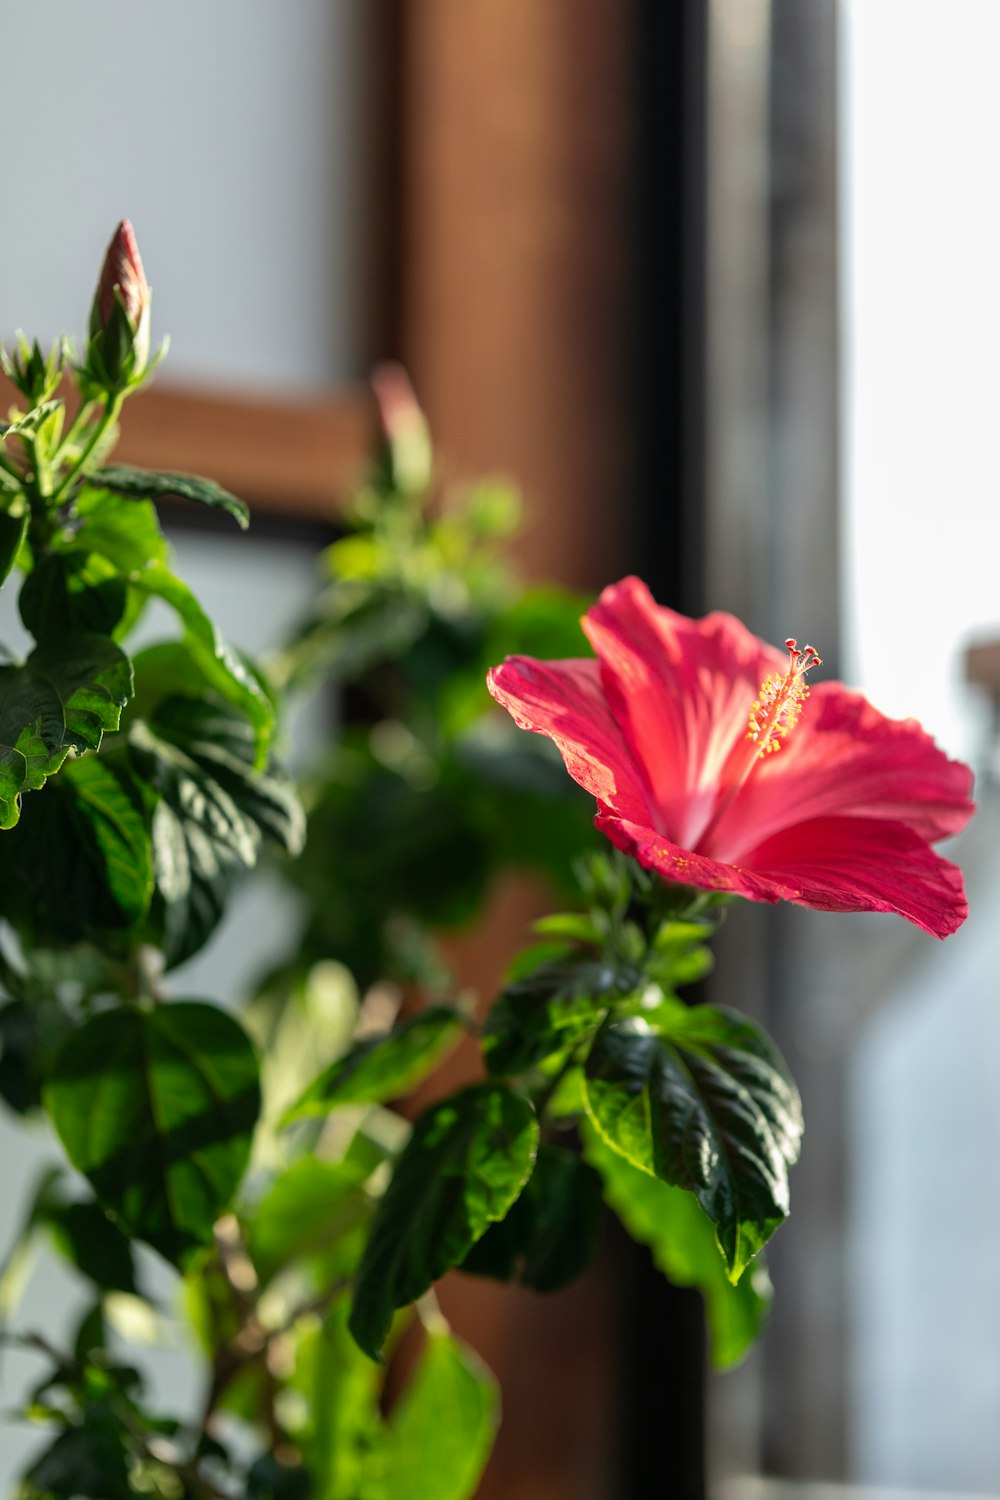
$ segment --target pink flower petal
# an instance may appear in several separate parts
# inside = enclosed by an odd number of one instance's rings
[[[964,826],[975,807],[971,800],[972,774],[967,766],[949,759],[914,720],[897,721],[887,718],[863,698],[835,681],[816,684],[803,708],[801,720],[777,753],[761,759],[710,835],[704,851],[719,859],[742,858],[746,849],[806,818],[838,815],[900,821],[928,841],[953,835]]]
[[[571,777],[599,800],[624,816],[650,823],[653,817],[643,785],[601,690],[598,664],[591,660],[540,661],[514,655],[488,673],[487,684],[495,700],[506,708],[520,727],[547,735],[556,743]]]
[[[786,659],[757,639],[736,618],[719,612],[696,622],[656,604],[644,583],[635,577],[606,588],[581,623],[601,662],[601,679],[611,710],[663,816],[663,828],[681,844],[693,848],[709,822],[719,796],[722,773],[735,745],[746,736],[749,711],[766,674],[784,670]]]
[[[766,841],[737,865],[690,852],[642,826],[601,811],[594,823],[616,846],[671,883],[727,892],[752,900],[771,903],[783,900],[812,909],[845,912],[873,911],[898,913],[939,939],[957,930],[969,912],[960,869],[933,852],[920,837],[901,824],[870,819],[830,818],[803,823]]]
[[[901,823],[873,818],[821,817],[796,825],[764,841],[744,857],[747,871],[797,889],[798,895],[786,898],[813,909],[836,911],[881,911],[898,913],[940,939],[955,931],[969,914],[962,874],[958,867],[936,854],[916,832]]]
[[[648,826],[622,818],[602,809],[595,818],[595,825],[619,849],[635,858],[646,868],[654,871],[669,883],[691,886],[701,889],[732,893],[752,900],[773,903],[783,899],[794,899],[794,888],[782,889],[772,880],[728,863],[721,862],[693,852],[675,843]]]

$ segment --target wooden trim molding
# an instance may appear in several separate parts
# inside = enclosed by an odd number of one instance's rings
[[[335,515],[343,496],[365,471],[375,434],[375,410],[370,392],[363,386],[292,396],[286,393],[252,395],[157,382],[127,403],[115,460],[139,466],[205,474],[240,496],[258,513],[306,521],[323,521]],[[0,407],[6,409],[17,395],[0,376]]]

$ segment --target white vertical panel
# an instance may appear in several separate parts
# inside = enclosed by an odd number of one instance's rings
[[[360,102],[362,67],[359,0],[98,0],[6,0],[3,10],[3,201],[0,207],[0,338],[20,327],[46,339],[65,329],[82,334],[103,251],[118,218],[133,219],[154,293],[154,331],[173,336],[170,376],[295,386],[358,374],[359,186],[364,160]]]
[[[982,721],[961,678],[963,649],[971,635],[1000,636],[1000,461],[996,441],[1000,394],[1000,211],[996,191],[996,154],[1000,131],[1000,6],[991,0],[849,0],[844,6],[844,192],[846,493],[845,583],[850,675],[887,713],[918,716],[952,752],[970,756],[981,746]],[[897,969],[878,1015],[855,1048],[849,1111],[852,1138],[853,1434],[856,1477],[879,1483],[995,1493],[1000,1467],[1000,1298],[996,1276],[996,1245],[1000,1230],[1000,1090],[996,916],[1000,892],[995,798],[982,788],[983,811],[954,854],[965,866],[972,916],[944,946],[925,940]]]

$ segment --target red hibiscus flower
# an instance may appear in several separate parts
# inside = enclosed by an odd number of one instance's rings
[[[960,830],[972,813],[970,769],[944,755],[914,720],[891,721],[840,682],[820,682],[808,691],[804,673],[820,663],[815,651],[787,642],[787,658],[752,635],[737,619],[719,612],[694,621],[656,604],[641,580],[629,578],[606,589],[582,622],[598,659],[547,661],[512,656],[488,674],[489,690],[521,726],[552,738],[573,778],[598,800],[596,824],[615,845],[670,882],[733,893],[758,901],[785,900],[824,911],[893,911],[940,938],[956,930],[968,913],[961,871],[933,851],[931,844]]]

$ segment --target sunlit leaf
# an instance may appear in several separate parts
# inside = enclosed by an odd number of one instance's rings
[[[153,562],[136,574],[132,581],[135,587],[151,596],[160,598],[175,611],[185,631],[185,640],[195,659],[203,680],[203,688],[211,689],[244,713],[256,732],[258,763],[262,763],[274,726],[274,707],[260,682],[234,649],[222,636],[189,587],[163,564]]]
[[[20,812],[19,794],[38,789],[62,764],[70,750],[98,749],[104,733],[119,728],[122,710],[131,695],[133,683],[131,665],[124,653],[110,640],[99,634],[76,634],[69,640],[38,647],[21,666],[0,666],[0,829],[14,826]]]
[[[256,1206],[249,1222],[248,1249],[263,1285],[291,1262],[327,1251],[337,1239],[363,1227],[369,1215],[368,1199],[360,1190],[372,1167],[356,1157],[332,1163],[308,1155],[293,1163],[275,1182]]]
[[[432,1071],[457,1043],[464,1030],[463,1018],[449,1006],[435,1006],[407,1018],[391,1032],[363,1039],[335,1061],[313,1082],[285,1117],[285,1124],[312,1115],[321,1115],[340,1105],[357,1102],[384,1102],[402,1096]]]
[[[391,1414],[386,1432],[382,1500],[467,1500],[474,1494],[492,1448],[499,1421],[500,1399],[496,1381],[475,1354],[445,1332],[430,1333],[423,1354],[408,1386]]]
[[[789,1168],[797,1158],[802,1130],[801,1103],[786,1066],[766,1033],[738,1013],[702,1007],[691,1008],[667,999],[656,1012],[655,1027],[641,1017],[606,1021],[597,1035],[586,1062],[585,1093],[589,1115],[605,1140],[641,1169],[671,1185],[692,1191],[714,1225],[733,1282],[789,1212]]]

